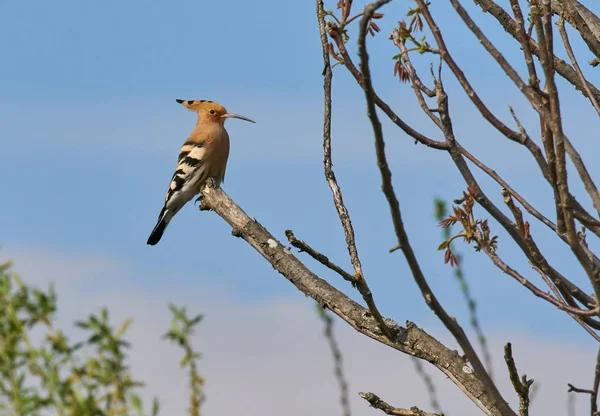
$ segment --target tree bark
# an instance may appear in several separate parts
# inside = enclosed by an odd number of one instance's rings
[[[430,362],[447,376],[486,414],[492,416],[505,416],[485,389],[482,382],[478,379],[472,369],[456,350],[451,350],[411,322],[407,322],[406,329],[390,319],[384,318],[387,327],[392,333],[391,340],[385,336],[369,310],[354,301],[311,271],[257,221],[250,218],[222,189],[206,186],[203,191],[202,210],[211,209],[232,227],[232,235],[242,238],[264,257],[274,268],[302,292],[333,312],[359,332],[390,347],[402,352]]]

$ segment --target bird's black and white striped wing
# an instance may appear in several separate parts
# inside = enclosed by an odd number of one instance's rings
[[[200,191],[201,185],[206,179],[208,173],[203,159],[206,151],[206,141],[203,135],[188,139],[183,145],[178,158],[178,163],[169,185],[164,204],[155,227],[150,236],[147,243],[151,245],[157,244],[171,219],[176,213]]]

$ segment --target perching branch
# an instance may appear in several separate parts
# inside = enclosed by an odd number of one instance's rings
[[[408,323],[406,327],[402,327],[390,319],[385,319],[386,325],[392,335],[391,339],[384,335],[370,311],[357,303],[313,273],[257,221],[251,218],[220,189],[207,186],[203,190],[202,209],[211,209],[231,226],[233,235],[242,238],[260,254],[281,274],[302,292],[333,312],[359,332],[390,347],[402,352],[430,362],[447,376],[486,414],[491,416],[514,415],[512,411],[505,411],[497,402],[475,372],[471,370],[464,359],[412,323]]]

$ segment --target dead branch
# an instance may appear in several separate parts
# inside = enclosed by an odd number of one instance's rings
[[[384,320],[392,335],[391,339],[383,334],[377,322],[368,309],[358,304],[312,272],[267,231],[259,222],[251,218],[220,189],[207,186],[203,190],[203,208],[212,210],[232,227],[232,235],[242,238],[260,254],[281,274],[302,292],[330,310],[359,332],[390,347],[402,352],[428,361],[450,378],[485,414],[492,416],[511,415],[515,413],[502,410],[479,378],[478,373],[472,371],[465,361],[456,351],[452,351],[412,323],[408,323],[405,329],[389,318]]]
[[[325,13],[322,0],[316,0],[317,11],[324,64],[324,117],[323,138],[324,160],[324,169],[325,177],[332,192],[334,203],[345,233],[347,247],[354,270],[354,283],[373,314],[378,322],[382,330],[387,336],[391,336],[375,303],[370,289],[364,276],[355,241],[355,235],[349,213],[343,201],[342,192],[337,182],[332,166],[331,143],[331,90],[332,74],[329,56],[329,50],[326,31]]]
[[[474,3],[480,7],[484,12],[489,13],[499,22],[506,32],[510,34],[514,39],[520,42],[520,35],[517,29],[517,24],[505,10],[492,0],[474,0]],[[585,96],[587,95],[586,90],[576,72],[568,63],[554,56],[553,58],[555,70]],[[539,57],[539,46],[533,39],[529,38],[529,46],[532,54]],[[600,100],[600,91],[592,84],[588,82],[588,87],[597,100]]]
[[[355,286],[357,283],[357,277],[347,272],[337,265],[329,260],[327,256],[315,250],[309,245],[303,241],[297,239],[294,234],[292,230],[286,230],[285,234],[291,245],[297,248],[302,252],[305,252],[326,267],[337,273],[347,281],[351,282]]]
[[[580,35],[592,53],[598,58],[600,58],[600,19],[580,2],[576,0],[551,0],[551,6],[552,12],[564,18]]]
[[[371,392],[367,393],[363,392],[359,393],[360,397],[368,401],[371,407],[381,410],[385,413],[389,415],[398,416],[443,416],[443,413],[433,413],[425,412],[416,407],[413,407],[409,409],[395,408],[379,398],[378,396]]]
[[[592,389],[582,389],[576,387],[570,383],[568,383],[568,392],[585,393],[590,395],[590,416],[598,416],[598,394],[600,382],[600,349],[599,349],[596,361],[595,371],[593,385]]]
[[[600,116],[600,107],[595,97],[591,92],[589,88],[588,82],[585,77],[578,63],[570,43],[567,32],[566,33],[563,17],[557,23],[561,37],[567,53],[571,61],[571,62],[577,73],[589,99],[599,116]]]
[[[501,410],[503,414],[514,414],[494,384],[470,342],[464,331],[454,318],[450,317],[435,296],[422,272],[418,261],[412,249],[402,220],[400,208],[392,183],[391,172],[388,166],[382,129],[375,107],[375,95],[371,82],[368,53],[366,47],[366,31],[368,22],[375,11],[391,0],[380,0],[367,6],[359,25],[358,46],[358,52],[360,59],[360,70],[362,74],[362,84],[367,104],[367,113],[373,128],[377,161],[382,181],[382,190],[388,202],[394,228],[398,241],[398,245],[403,252],[414,278],[422,293],[426,302],[455,338],[463,350],[466,356],[473,366],[475,371],[483,382],[487,389],[494,398],[495,403]]]
[[[530,388],[534,381],[533,379],[528,380],[525,373],[520,379],[512,353],[512,347],[510,342],[505,345],[505,361],[507,365],[510,379],[516,392],[519,397],[519,416],[528,416],[530,401],[529,394]]]

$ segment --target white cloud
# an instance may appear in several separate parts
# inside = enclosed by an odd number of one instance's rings
[[[160,339],[171,321],[166,305],[170,301],[187,306],[190,313],[204,313],[205,317],[195,338],[195,346],[205,354],[200,364],[200,371],[207,381],[204,415],[246,414],[251,415],[302,415],[341,414],[328,346],[321,334],[321,326],[310,303],[302,297],[256,302],[241,301],[221,288],[174,287],[159,293],[143,286],[122,288],[118,282],[133,271],[109,259],[73,256],[45,251],[20,249],[0,252],[1,257],[15,259],[15,268],[29,282],[44,286],[51,281],[55,281],[59,297],[59,325],[66,330],[74,319],[83,318],[103,305],[108,306],[115,326],[131,315],[135,320],[128,332],[128,338],[133,344],[130,360],[135,376],[147,382],[146,397],[159,396],[163,415],[183,415],[187,406],[186,374],[178,369],[180,353],[176,347]],[[570,343],[566,338],[544,339],[521,333],[491,333],[490,340],[493,350],[495,376],[505,396],[516,409],[516,397],[512,391],[502,359],[504,343],[511,340],[518,369],[541,384],[532,408],[534,414],[566,414],[567,381],[584,388],[591,385],[595,350]],[[431,410],[427,393],[415,371],[410,358],[358,334],[341,322],[336,320],[336,330],[343,354],[354,414],[379,414],[358,397],[359,391],[373,391],[391,404],[403,407],[418,406],[425,410]],[[425,363],[425,367],[436,383],[442,407],[449,415],[477,415],[481,413],[457,388],[439,372]],[[580,396],[577,400],[578,414],[587,414],[588,397]]]

